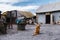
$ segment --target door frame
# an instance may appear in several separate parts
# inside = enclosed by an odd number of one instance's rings
[[[49,15],[50,16],[50,20],[49,23],[46,23],[47,20],[45,19],[45,23],[48,24],[52,23],[51,22],[51,14],[50,13],[46,13],[45,16],[45,18],[48,18],[46,16]]]

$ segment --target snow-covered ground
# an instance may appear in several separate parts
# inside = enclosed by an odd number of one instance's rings
[[[48,24],[46,25],[42,25],[40,30],[40,34],[35,36],[31,36],[33,35],[34,28],[35,30],[35,25],[26,25],[26,30],[24,31],[17,31],[16,27],[17,29],[17,26],[16,25],[12,25],[14,26],[14,29],[10,29],[8,30],[8,34],[4,35],[0,35],[0,40],[60,40],[60,25],[53,25],[49,24],[51,25]]]

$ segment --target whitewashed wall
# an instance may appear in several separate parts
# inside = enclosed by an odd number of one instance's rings
[[[60,19],[60,12],[55,12],[57,13],[53,13],[54,17],[54,22],[58,22]]]
[[[21,16],[20,11],[17,11],[17,17]]]
[[[37,19],[38,23],[41,23],[45,24],[45,14],[37,14]]]

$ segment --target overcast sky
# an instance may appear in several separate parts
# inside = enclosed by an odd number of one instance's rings
[[[0,10],[2,11],[13,10],[17,10],[26,11],[30,11],[34,13],[35,13],[37,8],[41,5],[50,3],[59,2],[60,0],[0,0]]]

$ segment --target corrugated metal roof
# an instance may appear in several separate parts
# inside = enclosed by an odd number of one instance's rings
[[[24,15],[26,18],[30,18],[34,16],[31,12],[24,11],[20,11],[20,14]]]
[[[41,5],[36,11],[37,13],[46,12],[53,11],[60,10],[60,2],[56,2],[58,3],[52,3],[44,5]]]
[[[31,12],[23,11],[17,11],[17,15],[19,16],[23,15],[27,18],[31,18],[35,16],[35,14],[34,16]],[[3,13],[3,15],[7,15],[8,11],[7,11]]]

